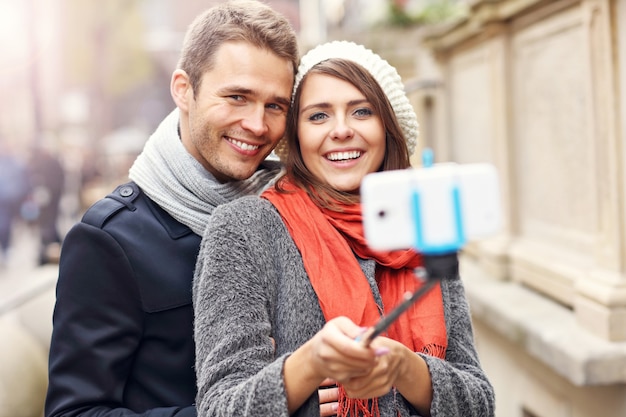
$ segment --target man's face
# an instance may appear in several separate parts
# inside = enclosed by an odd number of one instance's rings
[[[194,97],[190,85],[186,94],[186,109],[181,109],[181,134],[183,143],[187,150],[220,182],[246,179],[250,177],[282,137],[284,133],[294,76],[291,62],[272,53],[243,42],[227,42],[218,49],[213,68],[204,74],[199,90]]]

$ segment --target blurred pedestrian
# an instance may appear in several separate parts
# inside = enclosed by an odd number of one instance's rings
[[[12,235],[14,222],[20,219],[20,211],[23,204],[30,192],[30,183],[26,166],[10,148],[7,144],[0,141],[0,251],[0,265],[4,265],[7,261],[9,251],[12,241]]]
[[[38,214],[36,219],[39,235],[38,264],[42,265],[51,262],[57,262],[59,247],[62,240],[58,227],[60,203],[64,188],[65,180],[65,171],[58,157],[48,150],[40,146],[33,149],[30,155],[28,166],[32,185],[32,199],[38,209]]]

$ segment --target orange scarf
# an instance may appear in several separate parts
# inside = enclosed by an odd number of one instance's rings
[[[373,326],[380,318],[403,300],[404,294],[408,291],[413,292],[423,285],[415,278],[414,269],[422,264],[421,256],[413,250],[383,252],[371,250],[367,245],[364,237],[360,204],[341,205],[342,212],[319,208],[309,197],[306,192],[289,181],[283,181],[283,188],[290,193],[279,193],[273,187],[261,194],[277,208],[303,258],[303,264],[319,300],[320,306],[327,321],[339,316],[346,316],[359,325],[365,327]],[[399,341],[415,352],[421,352],[444,359],[447,339],[441,289],[438,283],[389,327],[386,336]],[[368,282],[360,267],[356,255],[364,259],[374,259],[376,263],[376,278],[384,307],[384,311],[377,305]],[[354,403],[347,408],[340,397],[340,411],[345,410],[344,415],[349,415],[349,408],[357,408]]]

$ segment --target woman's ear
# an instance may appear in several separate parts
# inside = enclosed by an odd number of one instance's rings
[[[183,111],[188,111],[189,104],[190,100],[193,100],[193,89],[190,83],[189,78],[185,71],[178,69],[173,72],[171,80],[170,91],[173,99],[178,108],[179,108]]]

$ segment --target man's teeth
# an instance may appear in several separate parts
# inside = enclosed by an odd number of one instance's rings
[[[344,160],[355,159],[361,156],[361,152],[359,151],[351,151],[349,152],[337,152],[331,153],[327,155],[327,159],[331,160],[332,161],[337,161]]]
[[[259,148],[259,146],[257,145],[251,145],[231,138],[227,139],[236,146],[242,149],[243,150],[255,150]]]

